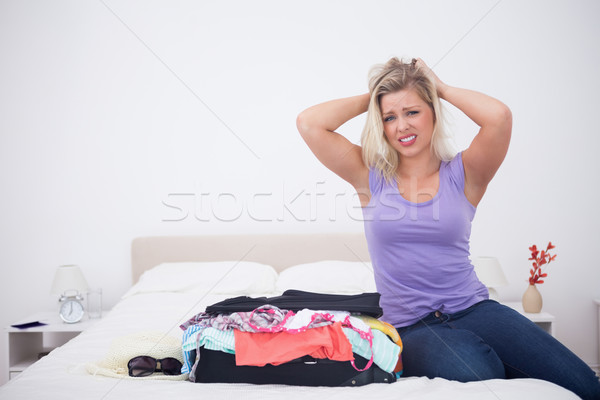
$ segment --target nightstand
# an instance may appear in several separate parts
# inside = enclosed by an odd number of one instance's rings
[[[47,325],[25,329],[20,329],[10,326],[5,328],[8,353],[8,380],[13,379],[21,372],[36,361],[44,354],[64,344],[98,321],[100,319],[89,319],[86,313],[82,321],[72,324],[64,323],[60,318],[57,311],[52,312],[44,312],[35,314],[25,319],[15,322],[17,324],[35,321],[39,321],[47,324]]]
[[[546,312],[534,313],[528,313],[524,312],[521,302],[508,302],[504,303],[501,303],[517,311],[535,323],[548,333],[553,336],[555,332],[554,325],[555,318],[553,315]]]

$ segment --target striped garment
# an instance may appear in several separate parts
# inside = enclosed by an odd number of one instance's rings
[[[371,350],[368,340],[361,338],[359,333],[349,328],[343,328],[344,333],[352,345],[352,351],[357,354],[368,360],[373,354],[373,361],[378,367],[387,372],[392,372],[397,364],[400,353],[400,347],[391,341],[386,334],[376,329],[372,329],[373,337],[373,346]]]
[[[184,364],[182,367],[182,373],[190,373],[193,363],[190,359],[191,352],[200,347],[204,347],[207,349],[221,351],[235,355],[235,344],[234,333],[232,329],[226,330],[221,330],[212,327],[204,328],[198,325],[193,325],[184,332],[182,340],[182,347],[184,359]]]

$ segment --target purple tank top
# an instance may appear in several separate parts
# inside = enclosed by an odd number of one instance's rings
[[[438,192],[429,202],[412,203],[402,197],[395,182],[389,183],[375,170],[369,171],[370,202],[363,210],[365,232],[378,290],[381,295],[380,304],[384,312],[383,320],[397,327],[410,325],[431,312],[438,310],[444,313],[455,313],[489,297],[487,289],[479,280],[470,261],[469,241],[472,223],[476,209],[467,199],[464,193],[464,170],[461,152],[453,160],[441,163],[439,174],[440,182]]]

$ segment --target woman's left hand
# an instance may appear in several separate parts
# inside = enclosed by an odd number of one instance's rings
[[[444,98],[444,92],[447,87],[447,85],[440,80],[438,76],[434,73],[432,69],[428,67],[424,61],[420,58],[413,58],[412,61],[413,65],[417,68],[424,70],[428,76],[434,83],[436,87],[438,96],[441,98]]]

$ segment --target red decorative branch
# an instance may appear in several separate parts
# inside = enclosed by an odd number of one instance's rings
[[[547,246],[546,250],[538,251],[536,245],[529,247],[529,249],[531,252],[531,256],[528,260],[533,260],[532,266],[534,267],[530,270],[530,274],[529,281],[530,285],[541,284],[545,281],[541,279],[547,277],[547,273],[542,273],[542,266],[550,263],[555,260],[557,254],[551,255],[549,251],[555,247],[550,241]]]

